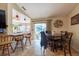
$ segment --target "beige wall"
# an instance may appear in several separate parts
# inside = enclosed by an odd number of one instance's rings
[[[0,9],[5,10],[7,10],[7,3],[0,3]]]
[[[52,24],[51,28],[52,26],[52,31],[58,32],[67,30],[66,26],[67,28],[66,19],[67,21],[67,16],[56,16],[58,17],[53,17],[52,19],[51,26]],[[57,20],[62,20],[63,22],[63,26],[59,28],[57,28],[54,26],[54,22]]]
[[[52,30],[52,25],[51,24],[52,20],[53,19],[47,21],[47,30],[50,31]]]
[[[73,25],[71,25],[71,17],[79,13],[79,4],[78,4],[75,9],[71,12],[67,18],[67,25],[68,31],[74,32],[72,33],[74,34],[73,37],[72,42],[72,46],[75,50],[79,51],[79,24]]]
[[[8,6],[7,10],[8,8],[8,32],[7,30],[8,34],[11,33],[12,33],[12,25],[11,27],[12,23],[12,10],[13,8],[19,12],[24,13],[22,14],[27,15],[23,12],[25,11],[23,11],[15,4],[11,4],[13,3],[10,4],[9,2]]]

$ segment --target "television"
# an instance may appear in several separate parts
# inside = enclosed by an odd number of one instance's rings
[[[0,33],[4,32],[4,31],[6,28],[6,22],[5,11],[4,10],[0,10]]]

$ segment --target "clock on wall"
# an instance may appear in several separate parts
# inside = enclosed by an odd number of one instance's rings
[[[63,21],[61,20],[56,20],[54,23],[54,27],[59,28],[63,26]]]

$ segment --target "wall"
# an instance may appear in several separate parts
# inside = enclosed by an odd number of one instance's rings
[[[51,19],[47,21],[47,30],[50,31],[52,30],[52,24],[51,26],[52,19]]]
[[[8,26],[7,30],[8,34],[12,33],[12,10],[13,8],[19,12],[27,16],[15,3],[11,4],[13,3],[9,3],[7,6],[7,18],[8,16],[7,21]]]
[[[62,31],[66,31],[67,29],[67,23],[66,25],[67,16],[56,16],[58,17],[53,17],[52,20],[51,24],[52,30],[51,29],[52,33],[54,31],[58,33],[58,32]],[[54,22],[57,20],[62,20],[63,22],[63,26],[59,28],[57,28],[54,26]]]
[[[72,12],[68,15],[67,20],[67,25],[68,31],[74,32],[73,33],[72,46],[75,50],[79,52],[79,24],[73,25],[71,25],[71,17],[79,13],[79,3]]]
[[[7,3],[0,3],[0,9],[5,10],[6,12],[7,8]]]

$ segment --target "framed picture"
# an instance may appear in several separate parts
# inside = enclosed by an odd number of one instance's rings
[[[79,24],[79,14],[76,15],[71,18],[71,25]]]

